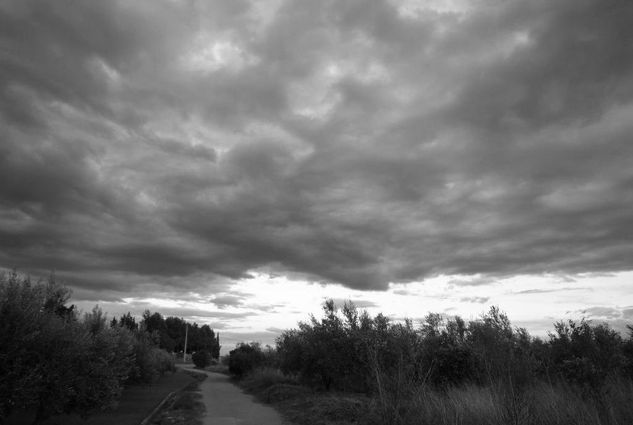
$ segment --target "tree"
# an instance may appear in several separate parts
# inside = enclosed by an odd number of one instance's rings
[[[138,325],[136,322],[135,318],[129,312],[120,317],[119,325],[128,329],[132,331],[134,331],[138,330]]]
[[[205,350],[200,350],[195,352],[192,356],[192,360],[195,366],[199,368],[204,368],[210,365],[212,359],[211,354],[209,351]]]
[[[105,317],[97,307],[80,322],[75,316],[73,308],[65,305],[71,292],[50,278],[47,283],[32,283],[28,277],[24,278],[14,272],[0,277],[0,377],[0,421],[14,409],[35,409],[37,413],[36,421],[41,421],[53,414],[74,411],[86,416],[91,410],[109,406],[120,394],[121,385],[127,377],[130,364],[121,361],[125,358],[129,359],[130,349],[124,349],[118,334],[112,334],[105,326]]]
[[[559,375],[568,381],[587,386],[595,390],[599,389],[610,375],[617,375],[626,371],[626,346],[621,336],[606,323],[594,325],[583,319],[578,323],[572,320],[565,322],[560,321],[554,324],[555,332],[550,334],[551,360],[556,371]]]
[[[514,333],[507,315],[495,306],[491,306],[489,311],[478,320],[470,322],[468,328],[470,346],[473,352],[475,363],[475,370],[479,370],[478,379],[480,383],[491,383],[500,380],[505,380],[510,376],[513,360]]]
[[[259,343],[252,343],[248,344],[244,343],[239,343],[235,349],[230,351],[229,356],[229,372],[234,375],[241,377],[245,375],[263,363],[264,357]]]

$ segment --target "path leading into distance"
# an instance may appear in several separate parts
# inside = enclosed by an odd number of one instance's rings
[[[203,371],[192,368],[184,368],[199,373],[206,373],[208,378],[200,383],[201,396],[207,410],[202,418],[202,425],[283,425],[282,419],[278,412],[271,407],[259,403],[251,396],[245,393],[235,385],[231,383],[228,376],[217,373]]]

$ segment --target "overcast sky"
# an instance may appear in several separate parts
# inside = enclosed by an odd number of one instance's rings
[[[496,303],[517,323],[542,334],[554,320],[570,316],[609,320],[619,326],[633,318],[633,4],[628,0],[380,0],[48,1],[0,0],[0,266],[40,276],[52,270],[74,290],[73,301],[86,308],[98,303],[113,315],[147,308],[213,325],[230,341],[255,338],[271,343],[277,332],[318,311],[324,297],[355,300],[361,307],[395,317],[423,317],[429,310],[474,317]]]

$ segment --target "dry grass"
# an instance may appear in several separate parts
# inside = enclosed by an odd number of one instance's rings
[[[273,369],[261,369],[256,371],[241,381],[241,386],[263,401],[272,404],[291,422],[298,425],[349,425],[353,424],[374,425],[590,425],[624,425],[633,424],[633,384],[630,380],[612,379],[597,393],[566,385],[554,385],[538,383],[520,391],[509,385],[484,386],[466,385],[441,391],[427,386],[401,389],[400,394],[406,395],[397,400],[392,393],[383,392],[383,397],[378,396],[371,398],[358,394],[316,392],[298,384],[297,380],[287,377]]]
[[[508,385],[492,387],[464,386],[447,390],[442,392],[425,387],[419,388],[410,399],[400,403],[400,411],[384,410],[385,403],[375,400],[372,405],[373,412],[369,417],[368,423],[374,425],[482,425],[620,425],[633,423],[633,385],[630,381],[612,380],[598,393],[592,393],[565,385],[536,384],[520,392]]]
[[[240,386],[264,402],[271,404],[290,422],[297,425],[346,425],[359,423],[358,419],[368,411],[369,399],[362,395],[354,395],[339,393],[332,393],[316,392],[298,383],[297,379],[283,375],[280,371],[272,368],[259,368],[240,381]]]

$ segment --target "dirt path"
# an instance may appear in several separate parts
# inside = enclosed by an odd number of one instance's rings
[[[203,425],[283,425],[281,416],[272,408],[259,403],[251,396],[245,393],[231,382],[226,375],[210,372],[205,372],[209,377],[200,383],[200,388],[206,408],[206,412],[202,420]],[[193,371],[202,372],[192,368]]]

